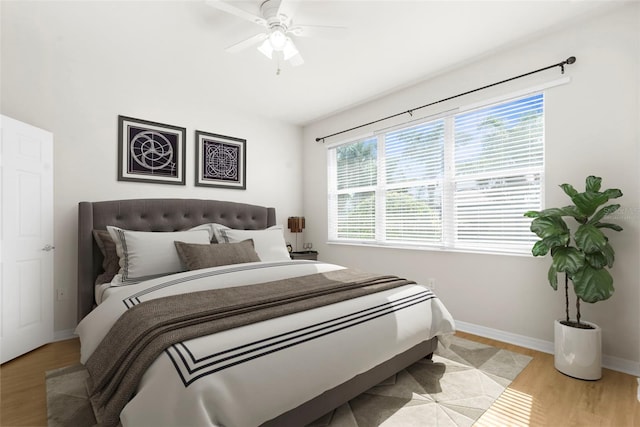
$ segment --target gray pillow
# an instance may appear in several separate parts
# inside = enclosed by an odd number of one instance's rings
[[[103,272],[96,279],[95,285],[98,285],[111,282],[114,276],[118,273],[120,268],[119,263],[119,258],[116,251],[116,245],[107,230],[94,230],[93,231],[94,238],[103,256],[103,260],[102,264]]]
[[[253,241],[250,239],[235,243],[201,244],[186,243],[178,241],[174,242],[179,256],[183,264],[187,270],[194,270],[212,267],[261,261],[254,248]]]

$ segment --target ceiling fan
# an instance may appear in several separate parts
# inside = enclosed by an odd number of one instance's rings
[[[263,31],[228,47],[224,50],[234,53],[258,44],[258,50],[270,59],[281,57],[293,66],[303,65],[304,61],[291,37],[310,37],[339,38],[345,35],[346,28],[335,26],[301,25],[294,25],[291,17],[284,14],[281,10],[283,0],[265,0],[260,7],[260,16],[248,12],[228,2],[221,0],[206,0],[208,5],[264,27]]]

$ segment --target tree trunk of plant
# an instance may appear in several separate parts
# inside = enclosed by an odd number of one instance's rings
[[[577,324],[580,325],[581,314],[580,313],[580,299],[578,296],[576,300],[577,319]]]
[[[568,284],[569,278],[568,280],[568,275],[569,274],[565,273],[565,298],[566,318],[566,322],[568,323],[570,322],[569,309],[569,299]]]

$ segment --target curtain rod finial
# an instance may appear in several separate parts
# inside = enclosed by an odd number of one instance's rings
[[[565,62],[567,63],[565,64],[572,64],[576,62],[576,57],[574,56],[570,56],[572,57],[567,58]]]

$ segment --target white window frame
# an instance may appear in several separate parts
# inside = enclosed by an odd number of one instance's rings
[[[500,243],[486,247],[482,245],[464,244],[457,243],[455,222],[455,184],[456,180],[454,166],[454,127],[456,115],[512,101],[516,99],[537,95],[543,95],[543,124],[546,111],[546,96],[543,89],[570,82],[567,77],[541,86],[469,106],[460,108],[409,123],[385,129],[373,134],[377,139],[378,166],[377,175],[377,185],[368,189],[375,192],[376,211],[375,216],[375,238],[371,240],[337,238],[337,198],[339,193],[350,193],[349,189],[337,191],[336,172],[334,167],[337,167],[335,155],[337,147],[372,138],[372,134],[352,139],[328,146],[328,244],[341,244],[438,250],[521,255],[530,254],[530,244],[514,244]],[[444,169],[442,179],[437,181],[441,182],[442,194],[441,206],[442,210],[442,239],[438,242],[390,242],[385,240],[386,191],[394,186],[407,187],[407,183],[386,185],[385,136],[390,131],[412,127],[437,120],[444,120],[445,137],[444,148]],[[542,136],[542,146],[543,156],[542,165],[523,172],[536,176],[539,180],[539,205],[536,209],[542,209],[544,197],[544,147],[545,132],[543,127]],[[536,237],[531,233],[531,244]],[[506,175],[502,170],[500,176]]]

